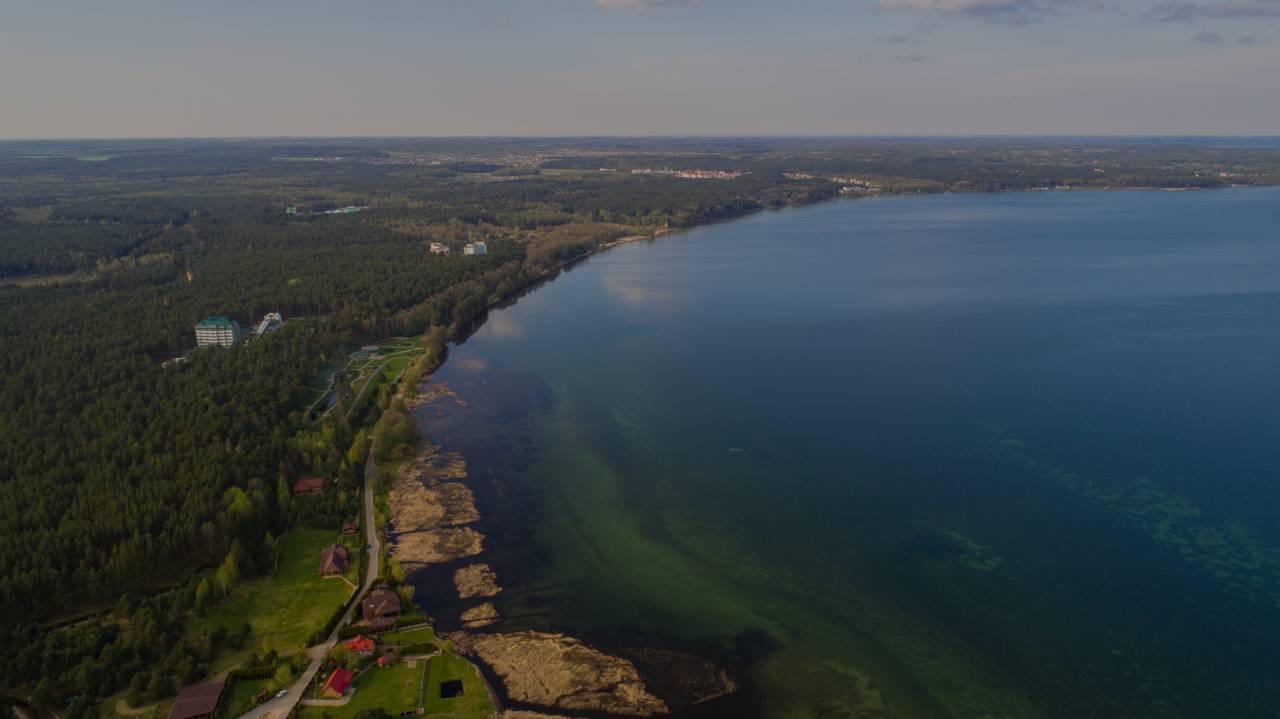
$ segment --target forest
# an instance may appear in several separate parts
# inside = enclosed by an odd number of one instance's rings
[[[365,430],[386,402],[370,400],[349,418],[317,428],[303,416],[304,398],[318,376],[361,344],[391,335],[457,332],[499,300],[612,239],[728,218],[756,210],[835,199],[855,179],[860,193],[1123,187],[1200,187],[1280,183],[1280,149],[1154,143],[801,140],[453,140],[137,141],[0,143],[0,469],[0,640],[17,649],[0,654],[0,686],[77,717],[97,715],[96,700],[126,690],[139,699],[159,698],[202,676],[211,651],[246,640],[241,631],[191,637],[183,622],[209,601],[210,586],[266,571],[275,539],[295,524],[329,526],[352,514]],[[250,327],[267,311],[285,315],[283,329],[235,346],[194,351],[193,323],[217,313]],[[335,490],[303,502],[289,497],[289,483],[308,473],[325,476]],[[733,170],[732,179],[684,179],[678,170]],[[486,256],[461,256],[461,246],[472,239],[487,241]],[[450,246],[447,257],[427,252],[430,241]],[[322,214],[345,205],[362,208],[350,214]]]

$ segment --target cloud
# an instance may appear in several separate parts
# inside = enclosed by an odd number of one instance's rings
[[[636,9],[659,8],[688,7],[701,5],[701,0],[595,0],[595,6],[603,8],[615,8]]]
[[[1249,46],[1261,44],[1263,42],[1262,38],[1256,35],[1245,35],[1247,36],[1242,36],[1237,39],[1237,44],[1244,46]]]
[[[885,37],[879,38],[878,41],[885,44],[906,44],[921,43],[924,41],[919,38],[911,35],[895,34]]]
[[[1218,32],[1202,31],[1193,36],[1193,41],[1212,45],[1219,45],[1223,43],[1223,38]]]
[[[1226,0],[1205,4],[1175,0],[1166,0],[1155,5],[1147,12],[1146,18],[1161,22],[1189,21],[1199,18],[1243,18],[1280,17],[1280,0]]]
[[[912,53],[904,56],[894,56],[890,57],[890,61],[897,63],[906,64],[932,62],[933,58],[917,53]]]
[[[966,16],[998,23],[1021,25],[1042,20],[1047,17],[1063,15],[1066,9],[1073,7],[1103,8],[1101,0],[878,0],[882,9],[901,10],[931,11],[942,14]]]

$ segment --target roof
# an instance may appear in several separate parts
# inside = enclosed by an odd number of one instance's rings
[[[332,690],[340,694],[344,694],[351,682],[353,676],[351,672],[344,668],[338,666],[329,677],[322,688],[322,692]]]
[[[216,708],[221,694],[225,686],[224,682],[213,682],[185,687],[179,693],[168,715],[168,719],[191,719],[212,714]]]
[[[295,493],[313,491],[322,491],[324,478],[316,476],[301,478],[295,481],[292,486],[292,491]]]
[[[400,613],[400,600],[398,595],[384,585],[376,588],[370,592],[362,602],[365,618],[369,619],[371,615],[379,615],[390,612]]]
[[[196,326],[213,328],[232,327],[234,323],[227,316],[217,315],[208,317],[199,321]]]
[[[341,573],[345,570],[349,557],[347,549],[343,546],[335,544],[324,547],[321,551],[319,571],[323,574],[337,574]]]
[[[344,644],[348,650],[356,652],[370,651],[375,648],[375,643],[373,639],[365,637],[362,635],[358,635]]]

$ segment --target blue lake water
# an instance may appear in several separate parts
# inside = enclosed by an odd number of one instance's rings
[[[432,440],[466,455],[486,519],[487,556],[499,571],[501,630],[530,627],[578,633],[613,648],[660,645],[716,658],[741,678],[737,697],[691,706],[671,690],[678,713],[711,716],[830,717],[1277,717],[1280,628],[1280,189],[1183,192],[978,194],[843,201],[766,213],[611,250],[588,260],[490,316],[435,376],[462,400],[420,415]]]

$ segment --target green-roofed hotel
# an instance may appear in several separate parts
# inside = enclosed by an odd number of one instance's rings
[[[241,337],[239,324],[225,316],[209,316],[195,324],[195,331],[198,347],[216,346],[231,346],[237,343]]]

